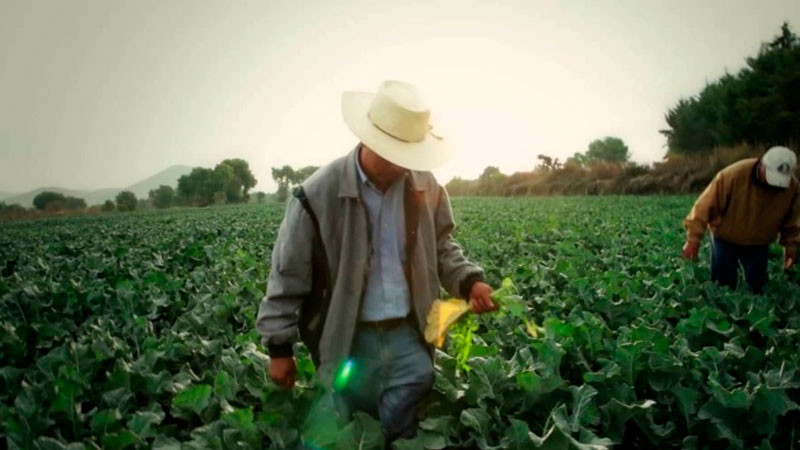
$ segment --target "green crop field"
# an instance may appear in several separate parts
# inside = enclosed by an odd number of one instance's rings
[[[455,234],[470,258],[485,267],[491,285],[510,276],[525,302],[525,310],[473,318],[477,328],[465,365],[458,362],[457,338],[436,355],[436,385],[424,408],[419,437],[398,443],[398,448],[564,449],[641,448],[800,448],[800,277],[780,271],[780,248],[774,247],[767,296],[727,290],[710,283],[706,247],[698,264],[687,263],[678,258],[683,239],[681,220],[693,201],[687,197],[578,197],[574,198],[454,199],[453,206],[459,226]],[[321,395],[310,360],[300,352],[298,384],[293,391],[278,390],[268,378],[265,355],[253,330],[254,315],[265,289],[271,246],[283,213],[280,205],[260,205],[0,223],[0,438],[8,448],[216,448],[382,448],[379,422],[360,414],[346,428],[335,430],[332,416],[318,413]]]

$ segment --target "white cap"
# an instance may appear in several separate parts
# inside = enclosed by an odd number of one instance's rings
[[[793,151],[785,147],[776,146],[769,149],[764,155],[762,159],[762,163],[765,168],[767,183],[773,186],[785,188],[789,187],[796,166],[797,158]]]

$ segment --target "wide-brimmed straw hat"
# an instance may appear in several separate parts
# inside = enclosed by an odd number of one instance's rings
[[[453,156],[453,151],[448,140],[438,134],[430,123],[430,110],[417,89],[408,83],[397,81],[386,81],[381,84],[376,93],[356,92],[345,92],[342,97],[342,113],[347,126],[364,144],[385,159],[399,166],[413,170],[432,170],[445,164]]]

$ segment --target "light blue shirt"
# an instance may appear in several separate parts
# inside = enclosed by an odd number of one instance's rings
[[[360,158],[356,157],[356,164],[360,181],[359,188],[362,201],[365,206],[369,222],[370,236],[370,256],[368,276],[360,316],[360,321],[374,321],[405,317],[410,313],[410,292],[403,268],[405,260],[406,238],[404,204],[404,178],[400,179],[391,185],[384,194],[371,183],[360,165]]]

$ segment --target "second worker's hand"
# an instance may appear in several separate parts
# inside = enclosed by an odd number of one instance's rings
[[[682,255],[684,259],[691,261],[695,261],[699,250],[700,242],[696,240],[687,240],[683,247],[682,251]]]
[[[784,247],[784,263],[783,267],[785,271],[789,271],[794,267],[796,259],[796,248]]]
[[[472,286],[469,299],[473,312],[480,314],[497,310],[498,306],[491,298],[491,294],[493,290],[488,284],[481,282],[475,282]]]

